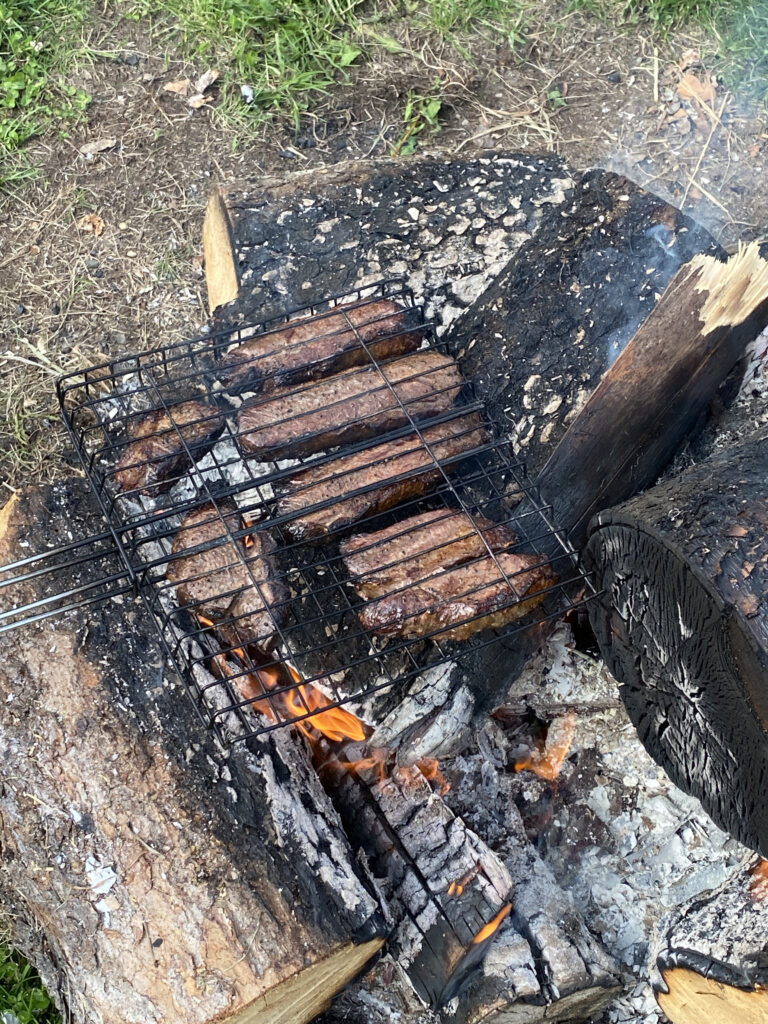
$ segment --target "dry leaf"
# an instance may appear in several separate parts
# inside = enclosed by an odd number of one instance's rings
[[[213,97],[206,97],[199,93],[190,97],[187,102],[190,107],[194,109],[198,109],[203,106],[213,102]]]
[[[98,153],[112,148],[117,145],[117,138],[103,138],[85,144],[79,148],[79,153],[86,156],[92,156]]]
[[[210,86],[216,82],[220,75],[219,70],[208,70],[198,78],[194,85],[194,89],[195,93],[200,94],[204,93]]]
[[[684,72],[693,67],[697,67],[701,66],[701,57],[700,52],[694,49],[687,49],[681,56],[678,65],[683,72]]]
[[[749,156],[753,159],[757,158],[761,151],[761,147],[759,143],[753,143],[749,148]]]
[[[687,72],[677,86],[678,97],[683,100],[697,100],[702,103],[710,105],[714,102],[717,92],[717,85],[715,75],[707,74],[703,80],[691,72]]]
[[[171,93],[185,97],[189,94],[190,86],[190,80],[188,78],[164,84],[162,91]]]
[[[703,198],[703,194],[698,187],[697,188],[695,185],[690,188],[688,195],[688,199],[693,202],[698,202]]]
[[[97,213],[87,213],[77,221],[77,225],[80,230],[91,233],[98,237],[102,234],[105,226],[104,220]]]

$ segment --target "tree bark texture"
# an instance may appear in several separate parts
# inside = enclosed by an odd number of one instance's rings
[[[54,997],[76,1022],[111,1024],[228,1021],[293,1024],[312,1019],[380,947],[387,928],[373,888],[356,863],[337,816],[320,785],[303,745],[288,729],[223,756],[203,728],[185,694],[165,679],[163,659],[151,640],[152,627],[138,602],[125,596],[81,615],[67,615],[0,636],[0,677],[2,774],[0,793],[1,890],[4,907],[12,907],[12,934],[29,952]],[[65,538],[73,526],[96,532],[85,487],[77,483],[25,492],[3,518],[0,564]],[[17,601],[41,596],[33,581],[13,594]]]

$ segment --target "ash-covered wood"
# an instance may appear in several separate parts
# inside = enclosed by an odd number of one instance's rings
[[[582,546],[591,517],[598,512],[638,493],[657,480],[693,429],[699,426],[718,391],[750,343],[768,322],[768,266],[754,244],[722,263],[709,256],[698,256],[678,270],[658,303],[603,378],[542,469],[538,481],[544,499],[551,503],[556,521],[564,526],[575,546]]]
[[[643,743],[681,788],[696,795],[715,821],[751,848],[768,855],[768,596],[768,430],[763,429],[740,445],[721,452],[625,504],[599,515],[585,551],[602,595],[590,615],[605,661],[620,683],[622,696]]]
[[[388,948],[422,1000],[447,1022],[469,1024],[506,1020],[510,1013],[523,1024],[546,1019],[582,1019],[606,1004],[616,989],[615,965],[585,928],[582,919],[530,844],[513,804],[507,810],[508,826],[500,852],[495,852],[451,810],[438,792],[433,792],[418,765],[396,767],[379,780],[375,763],[346,773],[330,764],[323,774],[352,836],[359,841],[387,895],[397,923]]]
[[[559,157],[495,153],[466,159],[417,158],[406,161],[357,161],[279,178],[260,178],[229,185],[222,192],[231,220],[240,290],[235,301],[218,309],[214,322],[219,326],[276,315],[381,278],[404,276],[429,316],[446,325],[478,295],[515,250],[534,233],[548,207],[562,204],[573,182],[569,171]]]
[[[198,721],[184,692],[165,681],[163,659],[151,641],[151,626],[139,603],[127,598],[93,608],[86,620],[76,614],[2,636],[0,748],[4,753],[3,785],[0,794],[1,892],[13,937],[29,953],[59,1005],[77,1021],[122,1024],[258,1020],[272,1023],[309,1021],[381,946],[387,923],[301,744],[287,729],[223,756]],[[81,484],[24,492],[3,518],[0,563],[11,561],[22,538],[31,546],[64,541],[72,528],[95,533],[98,523]],[[14,598],[31,599],[40,594],[29,585]]]
[[[705,1019],[712,1024],[730,1024],[733,1020],[754,1024],[768,1019],[768,932],[766,928],[766,911],[768,907],[768,875],[765,862],[744,863],[740,870],[735,871],[721,887],[690,900],[671,914],[655,951],[657,967],[661,975],[658,997],[660,1005],[673,1024],[690,1024]]]
[[[452,324],[446,339],[467,375],[473,376],[495,422],[503,424],[532,475],[540,469],[571,421],[651,310],[677,269],[701,251],[723,255],[707,231],[657,197],[615,174],[595,169],[577,182],[572,200],[562,208],[551,209],[533,239],[522,248],[465,313]]]

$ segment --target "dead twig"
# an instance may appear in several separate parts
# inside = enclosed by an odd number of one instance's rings
[[[717,120],[713,124],[710,132],[700,154],[692,174],[688,176],[689,180],[684,193],[680,206],[681,210],[683,208],[691,188],[691,183],[696,177],[718,126],[721,122],[720,120],[726,104],[729,98],[727,93],[717,114]]]

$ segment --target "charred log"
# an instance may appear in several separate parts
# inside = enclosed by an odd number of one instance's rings
[[[605,661],[621,685],[622,698],[645,746],[680,788],[697,796],[715,821],[749,847],[768,854],[768,660],[768,430],[763,430],[742,444],[722,452],[619,507],[600,514],[593,525],[585,554],[602,593],[590,615]]]
[[[768,884],[764,861],[748,865],[731,875],[724,886],[691,900],[673,914],[668,922],[657,953],[657,964],[662,979],[657,998],[666,1016],[675,1024],[693,1024],[706,1018],[712,1024],[729,1024],[736,1020],[754,1024],[768,1019],[768,936],[766,929],[766,903]]]
[[[228,1021],[294,1022],[311,1020],[382,945],[386,922],[301,743],[287,729],[224,756],[204,732],[184,693],[164,683],[163,658],[148,640],[151,628],[139,604],[125,598],[93,610],[86,626],[76,614],[2,635],[0,744],[5,766],[0,802],[0,841],[4,852],[0,884],[4,906],[13,907],[13,938],[24,945],[60,1006],[76,1020],[109,1024]],[[96,532],[96,519],[80,485],[26,492],[3,514],[0,563],[11,561],[21,539],[39,547],[65,539],[77,510],[82,530]],[[41,597],[45,578],[14,589],[16,602]]]
[[[446,336],[466,375],[472,376],[494,422],[505,424],[518,454],[527,460],[530,473],[540,470],[567,427],[654,306],[677,269],[701,251],[724,255],[708,233],[673,207],[618,175],[592,170],[578,182],[573,199],[564,209],[552,209],[532,238],[451,328]]]
[[[725,379],[744,354],[745,348],[768,323],[768,265],[752,245],[724,263],[700,255],[676,272],[664,295],[596,388],[541,471],[539,485],[545,498],[551,503],[556,521],[567,527],[573,544],[582,546],[591,516],[641,491],[653,483],[672,460],[687,436],[701,421]]]

